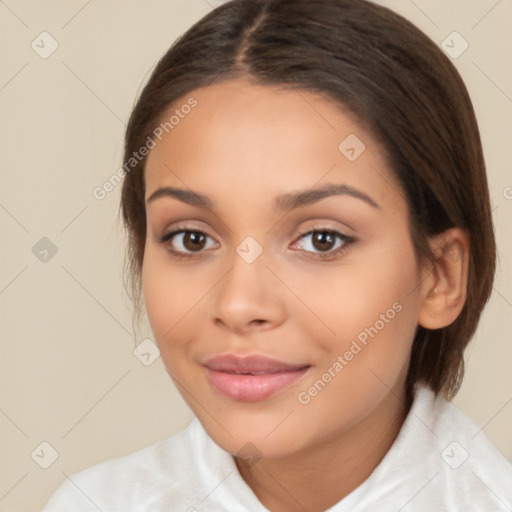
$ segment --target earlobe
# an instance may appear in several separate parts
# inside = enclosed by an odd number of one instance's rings
[[[426,274],[422,283],[422,300],[419,311],[418,324],[428,329],[438,329],[449,325],[454,322],[460,313],[466,301],[469,264],[469,254],[470,242],[468,234],[462,228],[452,228],[436,236],[431,238],[429,242],[435,257],[428,269],[424,269]]]

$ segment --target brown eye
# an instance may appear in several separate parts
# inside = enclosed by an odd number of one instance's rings
[[[212,242],[214,241],[205,233],[201,231],[181,229],[172,232],[159,239],[159,242],[167,246],[170,252],[178,256],[187,256],[195,254],[201,254],[205,248],[212,247],[213,243],[208,246],[209,239]]]
[[[332,249],[336,242],[336,238],[333,233],[326,231],[318,231],[314,233],[312,239],[312,243],[315,248],[323,252],[327,251]]]
[[[204,246],[206,241],[206,237],[203,233],[197,232],[186,232],[183,237],[183,245],[187,250],[194,251],[201,250]]]
[[[336,231],[327,229],[318,229],[316,230],[312,230],[300,236],[299,240],[294,245],[299,245],[302,250],[307,253],[316,258],[332,258],[348,248],[349,245],[356,241],[354,238],[342,234]]]

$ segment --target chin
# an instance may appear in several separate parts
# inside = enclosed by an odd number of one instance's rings
[[[210,409],[216,419],[201,411],[194,411],[208,434],[218,446],[234,456],[256,459],[260,458],[273,459],[290,456],[306,448],[309,444],[314,443],[315,434],[321,434],[321,423],[304,421],[303,417],[298,415],[303,411],[282,404],[277,408],[273,408],[251,413],[244,408],[217,415],[214,413],[215,408]]]

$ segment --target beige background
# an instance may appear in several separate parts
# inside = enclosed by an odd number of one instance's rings
[[[0,437],[3,445],[0,460],[0,512],[38,511],[58,485],[72,473],[106,459],[127,454],[179,431],[192,417],[172,385],[159,359],[146,367],[133,355],[134,345],[150,335],[148,329],[135,338],[121,276],[124,239],[117,220],[119,186],[102,201],[94,199],[92,190],[103,183],[121,164],[123,130],[141,83],[175,38],[215,5],[213,0],[120,1],[94,0],[8,0],[0,3],[2,62],[0,80],[2,186],[0,200],[2,247],[0,279],[1,327],[0,392]],[[470,44],[467,51],[454,60],[468,86],[479,118],[486,156],[500,253],[500,265],[494,293],[467,354],[467,377],[455,402],[480,425],[506,456],[512,460],[512,346],[510,332],[512,325],[512,146],[512,65],[508,56],[512,45],[512,0],[392,0],[380,2],[405,15],[440,44],[455,30]],[[45,236],[57,247],[57,254],[44,256],[44,243],[33,254],[32,247]],[[31,48],[32,40],[39,52],[51,50],[51,41],[40,32],[47,31],[60,46],[46,59]],[[41,442],[48,442],[59,454],[48,470],[40,467],[51,462],[51,448]]]

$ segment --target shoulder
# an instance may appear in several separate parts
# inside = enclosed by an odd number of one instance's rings
[[[197,461],[198,444],[207,442],[196,419],[185,430],[173,436],[125,456],[108,460],[66,477],[66,479],[54,493],[42,512],[68,512],[72,510],[80,512],[103,510],[110,512],[127,512],[131,510],[146,510],[145,506],[151,502],[155,503],[168,501],[174,503],[179,498],[183,499],[186,512],[186,489],[194,486],[195,465]]]
[[[480,427],[460,409],[440,396],[436,398],[433,392],[425,387],[418,387],[412,407],[395,443],[384,460],[388,476],[382,472],[378,475],[381,482],[390,480],[389,473],[395,473],[394,482],[403,489],[398,493],[407,504],[403,511],[429,511],[434,508],[439,511],[464,512],[487,510],[500,511],[510,511],[512,507],[512,465],[494,445]]]
[[[467,510],[481,510],[484,505],[489,509],[500,511],[510,510],[512,506],[512,465],[490,440],[482,428],[453,404],[439,397],[433,404],[434,410],[440,411],[435,426],[439,436],[438,446],[442,462],[440,474],[447,484],[452,483],[452,487],[445,490],[446,494],[456,494],[460,501],[467,503]]]

